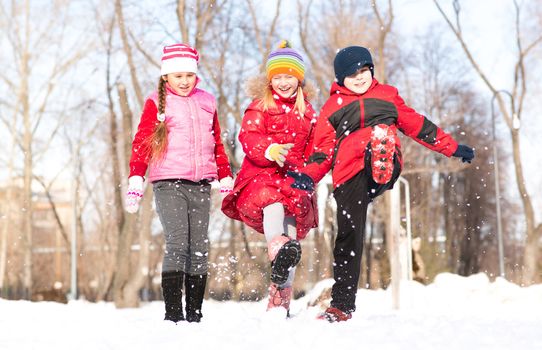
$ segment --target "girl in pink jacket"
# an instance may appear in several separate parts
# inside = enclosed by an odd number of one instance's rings
[[[199,322],[202,316],[201,309],[207,279],[209,242],[207,233],[210,213],[210,181],[220,179],[221,192],[231,191],[233,183],[229,162],[222,144],[215,99],[211,94],[196,87],[199,81],[197,75],[199,56],[195,49],[183,43],[164,47],[158,89],[149,96],[145,103],[138,129],[132,144],[129,184],[126,201],[126,211],[136,213],[143,194],[144,176],[149,168],[148,180],[153,184],[156,207],[164,231],[166,246],[162,269],[162,287],[165,306],[165,319],[176,323],[185,319],[189,322]],[[182,308],[182,295],[183,283],[186,297],[186,319]]]

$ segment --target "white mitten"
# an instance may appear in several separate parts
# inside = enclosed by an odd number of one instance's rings
[[[220,191],[222,198],[225,198],[227,195],[233,191],[234,183],[233,179],[232,178],[228,176],[228,177],[223,178],[219,181],[220,185]]]
[[[128,188],[126,194],[126,206],[125,210],[129,213],[136,213],[139,207],[139,204],[143,196],[143,178],[140,176],[133,176],[128,179]]]

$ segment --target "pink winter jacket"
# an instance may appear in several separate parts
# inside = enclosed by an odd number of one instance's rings
[[[150,151],[144,146],[158,122],[157,117],[158,93],[154,92],[149,96],[145,104],[140,123],[132,145],[132,154],[130,162],[130,176],[138,175],[143,177],[149,166],[149,182],[166,179],[183,179],[196,182],[206,179],[210,180],[232,176],[228,160],[220,136],[221,134],[217,116],[215,98],[210,94],[200,89],[196,88],[186,97],[178,95],[166,85],[167,89],[165,115],[168,128],[168,146],[164,158],[158,162],[149,164]]]

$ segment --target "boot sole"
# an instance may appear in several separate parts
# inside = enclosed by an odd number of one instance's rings
[[[298,264],[301,258],[301,246],[297,240],[290,240],[281,247],[272,265],[271,277],[271,281],[276,284],[280,285],[284,284],[287,280],[289,275],[289,270],[294,267]]]

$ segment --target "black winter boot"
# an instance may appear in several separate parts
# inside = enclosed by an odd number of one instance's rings
[[[288,237],[288,241],[282,245],[271,264],[271,281],[276,284],[280,285],[284,284],[287,280],[289,275],[290,270],[298,264],[301,258],[301,247],[299,241],[292,239]]]
[[[186,320],[189,322],[199,322],[203,316],[201,311],[206,285],[207,275],[191,275],[187,274],[185,281],[186,303]]]
[[[182,301],[182,289],[184,276],[184,272],[180,271],[168,271],[166,272],[162,272],[162,282],[161,282],[165,307],[165,316],[164,320],[172,321],[176,323],[180,321],[185,320],[183,312]]]

